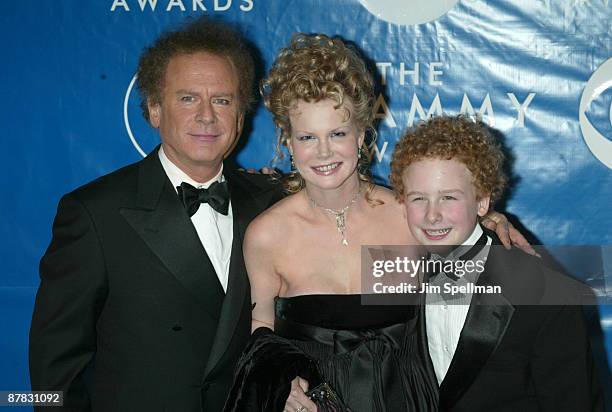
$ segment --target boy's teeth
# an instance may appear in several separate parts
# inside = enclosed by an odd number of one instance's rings
[[[448,228],[446,229],[430,230],[426,230],[427,233],[433,235],[440,235],[448,233],[452,229]]]

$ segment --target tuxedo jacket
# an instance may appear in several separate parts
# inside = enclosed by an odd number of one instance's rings
[[[574,293],[581,288],[576,282],[545,267],[540,260],[515,249],[509,251],[495,245],[490,250],[485,266],[477,281],[477,285],[501,286],[502,294],[474,294],[451,364],[440,386],[440,411],[451,412],[528,412],[535,411],[574,412],[603,411],[602,401],[582,312]],[[545,303],[555,301],[554,305]]]
[[[163,169],[156,150],[143,160],[94,181],[64,196],[60,201],[53,227],[53,238],[40,264],[41,283],[37,294],[30,334],[30,376],[33,390],[64,390],[64,407],[57,410],[76,411],[221,411],[232,381],[234,366],[250,335],[251,320],[250,291],[242,253],[243,236],[247,225],[255,216],[280,198],[280,188],[270,183],[266,176],[252,175],[225,167],[224,172],[229,188],[233,213],[233,238],[227,294],[223,289],[193,225]]]

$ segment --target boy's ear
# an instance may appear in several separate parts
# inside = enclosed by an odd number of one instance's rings
[[[490,204],[490,195],[486,195],[479,198],[477,203],[478,211],[477,209],[478,216],[482,217],[486,215],[488,213]]]

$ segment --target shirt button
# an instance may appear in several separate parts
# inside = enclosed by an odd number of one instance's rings
[[[444,350],[447,352],[449,352],[448,347],[447,345],[444,345]]]

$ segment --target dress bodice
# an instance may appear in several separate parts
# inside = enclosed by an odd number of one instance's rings
[[[410,410],[415,411],[434,411],[437,400],[437,386],[433,372],[425,362],[425,343],[419,316],[421,305],[369,305],[365,295],[303,295],[292,297],[278,297],[275,302],[275,333],[289,340],[316,361],[320,373],[323,377],[348,405],[353,412]]]
[[[275,304],[275,318],[284,320],[331,329],[340,329],[353,330],[383,327],[405,322],[416,317],[417,306],[411,305],[369,305],[362,295],[350,294],[345,295],[335,294],[318,294],[316,295],[303,295],[291,297],[277,297]]]

